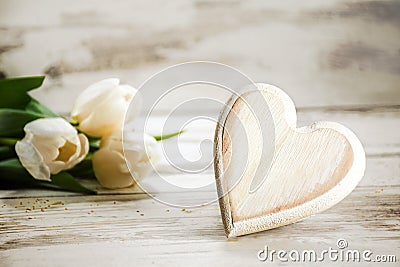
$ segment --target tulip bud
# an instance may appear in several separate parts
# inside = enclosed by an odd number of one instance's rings
[[[102,137],[121,130],[124,122],[125,115],[131,101],[137,92],[136,89],[128,85],[119,85],[119,79],[105,79],[90,86],[81,93],[76,100],[71,115],[72,119],[78,123],[79,123],[79,130],[93,137]],[[134,101],[137,106],[132,113],[138,114],[140,107],[140,100]],[[134,116],[131,113],[130,117]]]
[[[146,134],[136,134],[132,132],[124,132],[124,138],[125,146],[123,149],[122,132],[119,131],[102,139],[100,149],[94,153],[92,161],[95,175],[101,185],[107,188],[120,188],[129,187],[149,173],[160,158],[160,147],[156,140],[151,136]],[[124,152],[127,159],[125,162]],[[128,169],[127,161],[130,167]]]
[[[71,168],[84,159],[89,150],[89,145],[88,140],[85,135],[79,134],[75,128],[71,126],[68,122],[61,118],[46,118],[33,121],[25,125],[24,130],[26,134],[22,140],[17,142],[15,149],[21,163],[30,174],[35,178],[40,180],[51,181],[50,176],[64,170]]]

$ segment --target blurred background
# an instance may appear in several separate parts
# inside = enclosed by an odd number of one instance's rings
[[[400,104],[400,1],[271,1],[176,0],[166,1],[159,0],[143,1],[121,0],[106,1],[36,0],[0,0],[0,75],[8,77],[45,74],[47,78],[44,87],[33,95],[58,112],[66,113],[70,111],[74,98],[91,83],[110,77],[120,78],[122,82],[138,87],[150,76],[166,67],[183,62],[197,60],[215,61],[235,67],[256,81],[272,83],[284,89],[293,99],[299,108],[335,106],[358,107]]]

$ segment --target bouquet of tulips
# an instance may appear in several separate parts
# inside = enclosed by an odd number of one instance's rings
[[[77,98],[69,118],[60,116],[29,95],[29,91],[40,87],[44,80],[44,76],[15,78],[0,80],[0,170],[1,176],[0,187],[42,187],[88,193],[96,193],[80,184],[80,178],[96,178],[103,187],[114,189],[132,186],[136,180],[145,176],[160,157],[159,140],[166,139],[161,136],[152,136],[131,131],[124,131],[125,153],[127,149],[135,160],[134,164],[130,164],[129,169],[125,161],[122,140],[123,123],[129,105],[138,90],[128,85],[120,85],[118,79],[107,79],[94,84],[85,89]],[[167,136],[171,137],[181,133],[177,132]]]

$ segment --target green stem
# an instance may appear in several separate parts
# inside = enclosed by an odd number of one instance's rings
[[[89,151],[85,158],[84,157],[83,161],[91,161],[93,156],[93,152],[91,152]]]
[[[11,146],[15,146],[15,145],[19,140],[20,139],[10,138],[0,137],[0,145]]]
[[[79,124],[80,123],[67,119],[69,118],[65,117],[63,118],[68,121],[73,127],[78,128]]]
[[[160,141],[172,138],[173,137],[177,136],[184,132],[186,130],[182,130],[180,131],[168,134],[162,135],[152,136],[157,140],[155,141]]]

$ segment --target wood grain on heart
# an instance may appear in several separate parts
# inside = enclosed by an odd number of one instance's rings
[[[222,216],[227,236],[238,236],[274,228],[298,221],[331,207],[343,199],[353,190],[364,175],[365,165],[365,153],[359,140],[349,129],[337,123],[331,122],[317,122],[310,126],[297,128],[295,107],[291,99],[280,89],[274,86],[265,84],[257,84],[257,89],[247,90],[229,101],[220,116],[215,137],[215,174]]]

